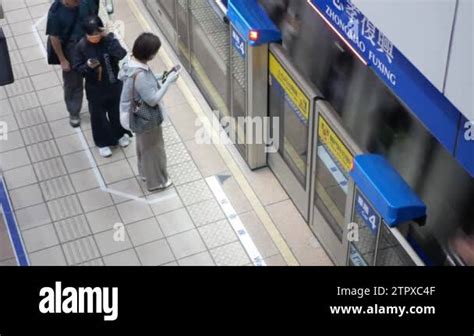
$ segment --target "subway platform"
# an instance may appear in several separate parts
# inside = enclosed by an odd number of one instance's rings
[[[164,98],[169,117],[163,125],[170,173],[174,186],[163,192],[149,193],[137,177],[135,143],[124,149],[114,148],[112,158],[102,158],[93,144],[87,103],[84,99],[81,129],[71,129],[63,98],[61,70],[46,63],[45,36],[46,17],[50,0],[2,0],[5,17],[0,23],[7,37],[16,83],[0,88],[0,119],[8,125],[8,139],[0,141],[0,165],[4,195],[0,193],[3,214],[0,218],[0,265],[110,265],[156,266],[161,265],[332,265],[331,261],[269,168],[251,171],[233,146],[221,143],[199,144],[195,136],[203,131],[214,139],[218,138],[218,129],[212,127],[214,115],[189,76],[185,72]],[[115,13],[109,19],[102,8],[101,15],[112,24],[121,23],[124,43],[129,47],[142,31],[158,31],[139,1],[120,0],[115,2]],[[154,72],[162,72],[178,62],[165,41],[157,59],[151,64]]]

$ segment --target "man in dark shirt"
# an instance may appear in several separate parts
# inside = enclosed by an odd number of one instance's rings
[[[48,15],[46,34],[50,36],[52,46],[60,62],[63,71],[64,93],[64,97],[67,109],[70,115],[70,122],[71,126],[76,127],[80,126],[80,113],[82,106],[84,85],[82,76],[72,68],[71,64],[74,50],[77,43],[85,34],[82,23],[86,17],[93,14],[97,14],[98,10],[98,1],[94,0],[55,0],[51,6]]]

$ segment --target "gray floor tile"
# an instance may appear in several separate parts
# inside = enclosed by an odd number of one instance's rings
[[[61,176],[61,177],[50,179],[40,183],[43,194],[46,201],[48,201],[63,197],[74,194],[74,189],[72,185],[68,176]]]
[[[82,143],[78,134],[75,134],[67,136],[57,139],[56,140],[57,145],[61,154],[61,155],[65,155],[77,152],[88,149],[84,148]]]
[[[63,159],[66,166],[68,172],[70,173],[74,173],[83,170],[89,169],[93,167],[85,151],[80,151],[82,152],[79,152],[63,156]]]
[[[58,78],[58,77],[54,71],[49,71],[51,72],[48,72],[31,77],[35,90],[39,91],[44,89],[53,87],[58,86],[61,84]]]
[[[105,192],[100,189],[95,189],[87,191],[78,194],[81,204],[83,208],[86,213],[99,209],[107,207],[113,204],[112,200],[109,193]]]
[[[159,194],[162,199],[157,202],[153,202],[151,205],[152,210],[155,215],[159,215],[175,210],[179,209],[184,207],[184,206],[178,194],[177,193],[175,188],[170,188],[166,190],[159,193]],[[149,196],[150,201],[156,199],[154,195]]]
[[[130,249],[125,251],[124,251],[104,257],[104,261],[107,266],[140,266],[141,264],[136,253],[134,249]]]
[[[0,152],[4,152],[20,148],[20,147],[24,147],[24,143],[19,130],[16,131],[9,131],[8,134],[8,138],[9,139],[0,141]]]
[[[178,262],[180,266],[215,266],[215,264],[209,252],[206,251],[201,253],[184,258],[179,260]]]
[[[0,129],[1,141],[8,141],[8,139],[7,138],[10,132],[17,131],[19,128],[14,115],[12,114],[1,117],[0,121],[1,121],[6,124],[4,126],[3,123]]]
[[[133,247],[126,232],[124,232],[124,241],[116,240],[117,234],[117,230],[110,230],[100,233],[94,235],[94,236],[100,251],[103,256],[104,256],[116,253],[120,251],[127,250]],[[125,230],[125,227],[123,229]]]
[[[179,259],[202,252],[206,250],[206,247],[199,234],[197,230],[193,230],[182,233],[173,236],[168,238],[168,242],[177,259]]]
[[[26,6],[25,2],[20,0],[3,0],[3,10],[6,12],[21,9],[25,8]],[[23,24],[25,23],[21,23],[19,24]]]
[[[6,91],[9,97],[13,97],[30,93],[34,91],[34,88],[30,79],[28,78],[24,78],[20,79],[16,79],[12,84],[6,86]]]
[[[28,77],[29,75],[25,66],[24,63],[17,63],[19,64],[12,65],[12,68],[15,80],[16,79],[20,79]]]
[[[127,179],[134,177],[133,172],[127,160],[124,159],[116,162],[101,166],[100,169],[106,183],[109,184]]]
[[[76,192],[80,192],[92,189],[98,188],[100,185],[97,177],[95,174],[93,169],[90,169],[79,172],[70,175],[73,185],[76,191]]]
[[[56,101],[56,102],[43,106],[43,109],[46,117],[48,121],[52,122],[53,121],[57,121],[65,118],[69,118],[69,115],[64,101]],[[68,125],[65,127],[67,131],[73,130],[71,126]],[[75,131],[71,133],[74,135]],[[58,137],[58,135],[55,136]]]
[[[240,243],[241,242],[235,242],[230,244],[219,247],[212,250],[211,249],[211,253],[215,261],[218,266],[241,266],[246,265],[251,262],[248,256]]]
[[[158,221],[163,232],[165,236],[169,236],[186,231],[190,230],[195,228],[193,222],[185,209],[180,209],[175,211],[174,211],[158,216],[157,217]]]
[[[147,204],[135,201],[130,201],[128,202],[122,203],[117,206],[120,216],[122,219],[124,224],[127,224],[139,221],[145,219],[153,217],[153,213],[151,210],[149,205]]]
[[[284,259],[280,254],[278,254],[264,259],[265,262],[267,266],[287,266],[287,264]]]
[[[115,224],[121,223],[121,219],[115,206],[113,206],[91,212],[86,215],[91,228],[94,233],[97,233],[107,231],[113,229]]]
[[[97,245],[92,236],[88,236],[83,238],[65,243],[63,247],[66,258],[69,265],[76,265],[87,261],[96,259],[100,257],[99,251]]]
[[[50,248],[36,252],[30,254],[29,256],[30,262],[32,266],[66,266],[67,263],[62,250],[60,246],[55,246]]]
[[[52,224],[46,225],[29,230],[23,231],[22,234],[23,240],[28,252],[33,252],[54,246],[58,245],[59,243],[55,230]]]
[[[82,214],[82,211],[80,203],[76,195],[69,196],[50,201],[47,204],[53,221],[59,221],[67,218],[76,216]]]
[[[174,165],[186,162],[191,160],[191,158],[188,153],[183,143],[178,143],[168,146],[167,145],[166,151],[168,160],[168,164],[170,167]]]
[[[28,146],[27,145],[27,149],[31,159],[34,163],[51,159],[60,155],[58,149],[54,140],[50,140],[48,141],[42,142]]]
[[[57,139],[62,137],[75,134],[75,130],[69,125],[69,118],[64,118],[68,115],[62,115],[64,116],[60,119],[52,121],[49,122],[50,127],[54,137]]]
[[[31,23],[31,16],[26,8],[23,8],[14,10],[8,12],[8,15],[6,15],[7,23],[12,24],[18,22],[28,21],[29,22],[25,24]]]
[[[175,260],[170,248],[165,239],[159,241],[153,242],[136,248],[137,253],[141,262],[145,266],[156,266],[165,264],[171,262]]]
[[[230,243],[239,240],[230,224],[227,220],[223,220],[216,223],[211,224],[200,227],[199,230],[204,241],[208,247],[210,249]]]
[[[20,188],[10,191],[10,198],[14,209],[19,209],[39,204],[44,202],[40,188],[37,184],[33,184],[25,187]]]
[[[34,61],[26,62],[25,64],[28,72],[30,76],[32,76],[52,71],[51,67],[48,65],[45,59],[39,59]]]
[[[35,93],[31,91],[31,93],[24,94],[10,98],[10,101],[13,111],[17,112],[27,110],[38,107],[40,105],[37,97]]]
[[[80,215],[60,221],[54,223],[57,232],[61,243],[79,239],[88,236],[92,234],[85,216],[84,215]]]
[[[263,258],[275,255],[279,253],[279,251],[268,232],[254,211],[249,212],[244,214],[239,215],[241,221],[260,253]]]
[[[0,168],[5,171],[23,166],[30,164],[30,160],[27,153],[26,148],[21,148],[3,153],[0,153]]]
[[[119,193],[119,195],[115,194],[111,191],[111,196],[116,204],[121,203],[128,201],[134,197],[143,197],[144,194],[138,182],[134,176],[132,178],[124,180],[108,185],[108,189],[112,190]],[[124,194],[122,197],[122,193]]]
[[[15,38],[15,41],[19,49],[35,46],[39,43],[38,42],[36,38],[36,34],[30,32],[30,33],[18,35],[14,34]]]
[[[53,139],[53,137],[48,125],[45,123],[34,126],[22,129],[21,132],[23,136],[25,144],[27,145],[31,145],[40,142],[46,141],[52,139]]]
[[[78,266],[83,266],[96,267],[105,266],[105,265],[104,261],[100,258],[96,259],[84,262],[85,263],[78,264]]]
[[[213,195],[207,184],[204,180],[200,179],[200,180],[185,184],[177,187],[178,192],[185,205],[190,205],[204,201],[208,200],[213,199]]]
[[[37,125],[42,124],[46,122],[46,118],[41,107],[37,107],[35,108],[15,113],[15,115],[17,119],[19,127],[22,128],[31,127]]]
[[[37,179],[34,172],[32,166],[26,166],[22,167],[16,168],[3,173],[8,189],[10,190],[28,185],[35,183],[37,183]]]
[[[34,169],[38,177],[39,181],[44,181],[56,178],[67,174],[67,172],[61,157],[57,157],[55,158],[39,162],[34,164]]]
[[[45,204],[40,204],[30,207],[26,208],[16,211],[16,217],[19,227],[23,230],[32,228],[51,223],[51,219],[47,208]]]
[[[130,237],[133,245],[137,246],[157,240],[162,239],[164,236],[162,232],[156,219],[155,218],[151,218],[139,222],[127,225],[127,230]]]
[[[225,216],[216,200],[212,199],[212,200],[207,201],[192,205],[188,207],[188,210],[192,219],[197,226],[202,226],[211,223],[216,222],[220,220],[225,219]]]
[[[37,93],[40,103],[42,106],[46,106],[63,101],[63,88],[60,86],[54,86],[56,87],[48,88],[43,90],[37,91]]]
[[[0,116],[2,116],[9,115],[13,113],[12,107],[8,99],[2,99],[4,100],[0,100]]]
[[[91,150],[91,152],[95,161],[97,165],[97,166],[101,166],[105,165],[125,159],[125,155],[124,155],[123,151],[117,148],[112,148],[113,153],[112,157],[106,158],[101,157],[97,149],[95,149]]]
[[[34,18],[38,18],[43,16],[45,12],[47,12],[50,5],[49,3],[44,3],[34,6],[30,6],[28,9],[33,19]]]
[[[202,177],[193,161],[189,161],[170,167],[169,170],[170,177],[174,184],[177,186],[198,180],[202,178]]]

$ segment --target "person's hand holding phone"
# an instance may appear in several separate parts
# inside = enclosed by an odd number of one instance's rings
[[[177,81],[178,78],[181,71],[181,65],[177,65],[174,67],[169,71],[164,74],[163,79],[163,83],[167,83],[171,84]]]
[[[100,64],[100,61],[97,59],[88,59],[87,64],[89,67],[89,68],[93,69],[97,68]]]

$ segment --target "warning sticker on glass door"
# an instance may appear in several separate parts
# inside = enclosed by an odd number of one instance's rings
[[[282,87],[285,92],[301,112],[307,121],[309,117],[310,103],[309,99],[279,62],[274,55],[270,53],[269,67],[271,75],[275,78]]]
[[[337,160],[341,167],[347,172],[351,171],[353,164],[353,156],[346,146],[344,144],[339,137],[333,130],[322,116],[319,116],[318,129],[318,133],[319,137],[323,143],[329,151],[333,158]]]

